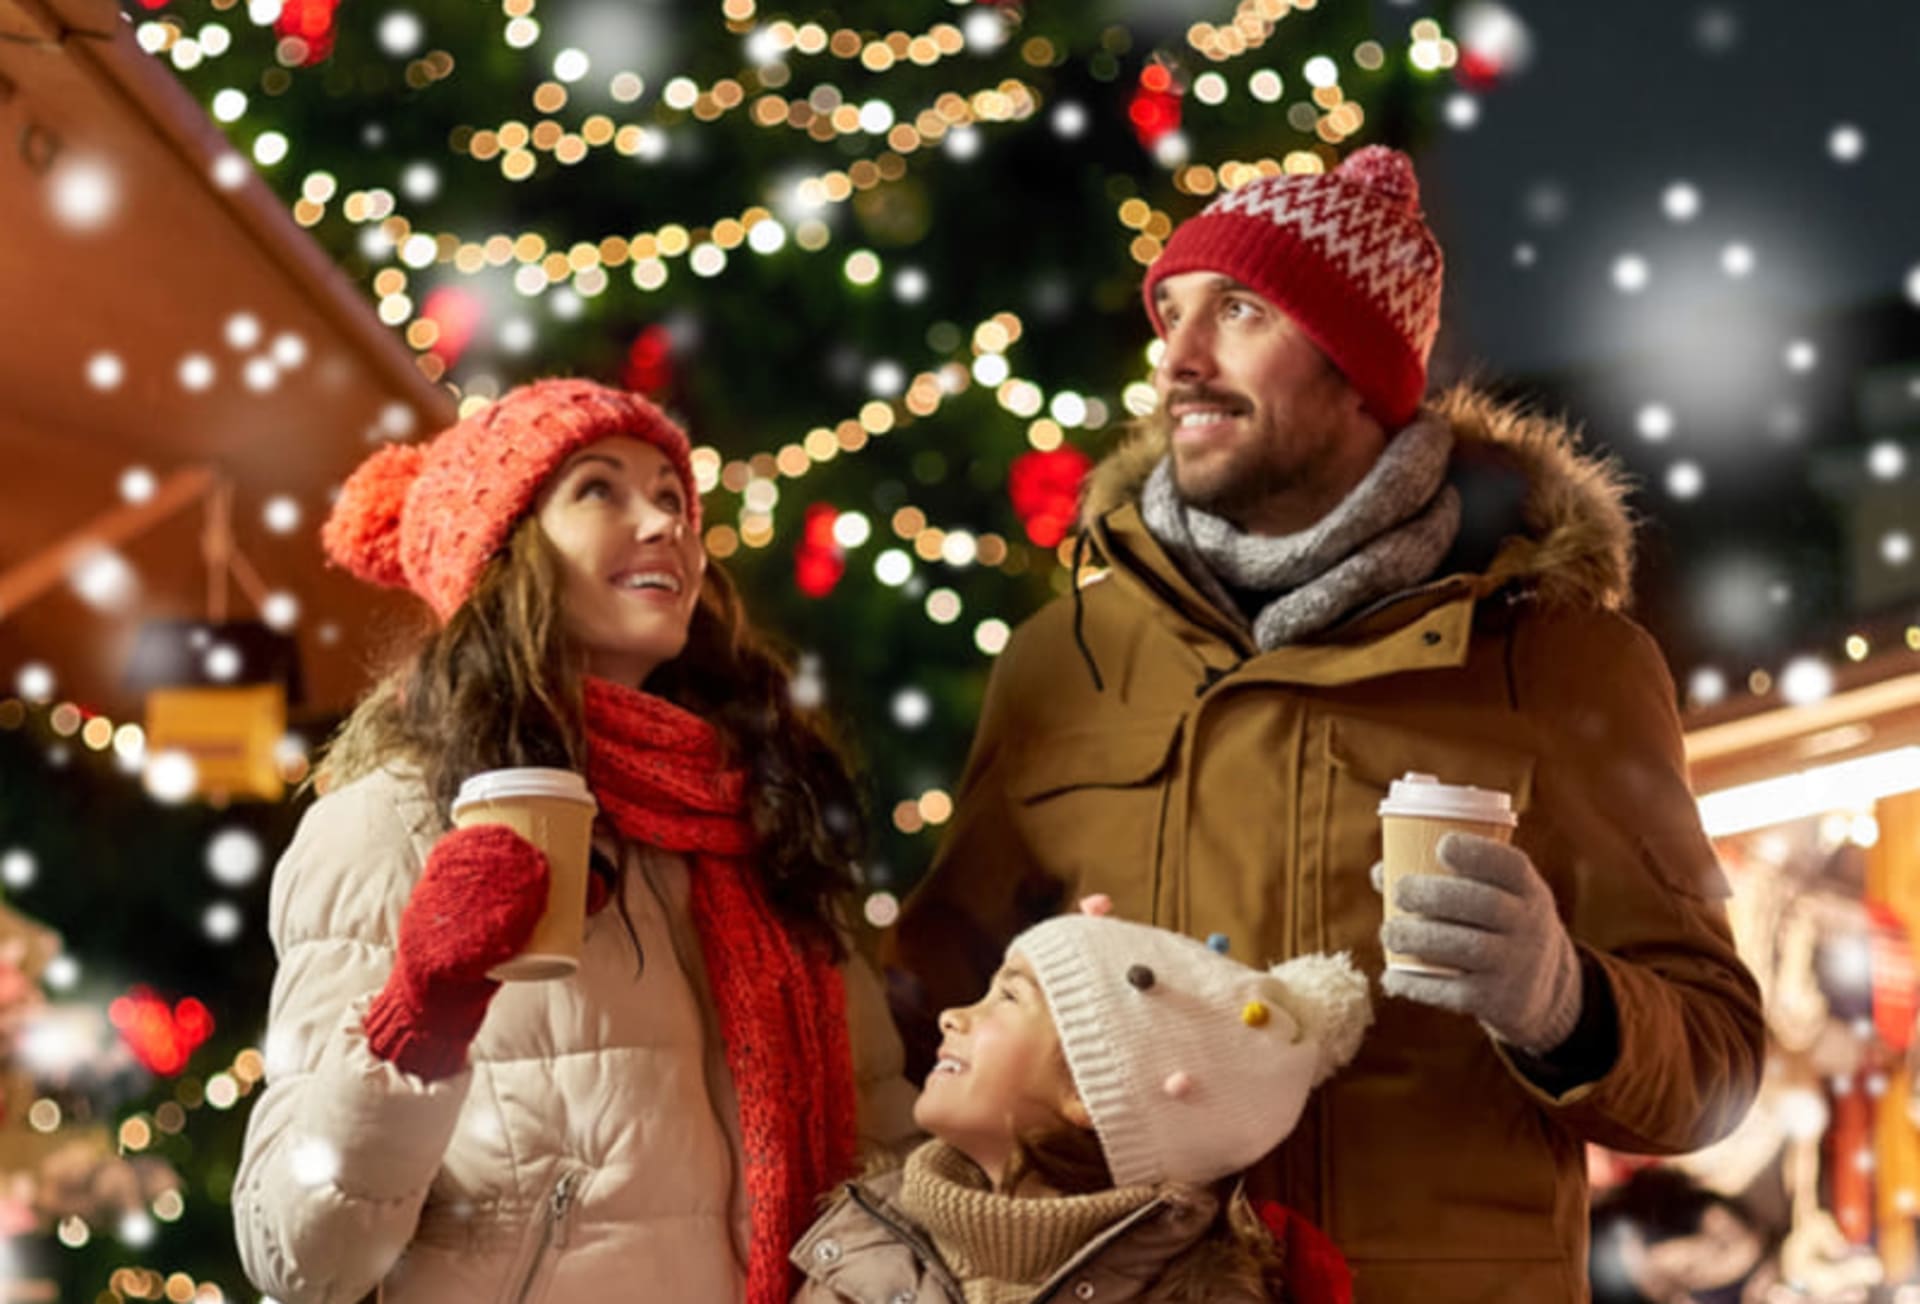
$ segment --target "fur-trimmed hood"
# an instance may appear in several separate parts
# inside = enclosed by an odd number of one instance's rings
[[[1462,385],[1430,398],[1419,418],[1443,421],[1451,427],[1456,439],[1449,479],[1461,489],[1464,501],[1463,532],[1490,533],[1521,544],[1501,548],[1486,572],[1497,585],[1521,583],[1547,604],[1622,609],[1631,601],[1635,524],[1626,502],[1631,488],[1616,461],[1582,450],[1580,433],[1568,423]],[[1096,523],[1116,507],[1138,502],[1144,484],[1168,449],[1164,426],[1144,423],[1092,471],[1083,492],[1081,528],[1097,531]]]

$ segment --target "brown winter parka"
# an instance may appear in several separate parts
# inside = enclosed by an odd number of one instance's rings
[[[1688,788],[1672,682],[1654,641],[1628,617],[1633,532],[1617,473],[1580,452],[1566,427],[1461,389],[1428,405],[1457,436],[1450,478],[1463,494],[1462,537],[1433,580],[1362,611],[1316,639],[1260,653],[1243,622],[1213,607],[1142,525],[1138,493],[1165,444],[1138,437],[1095,471],[1082,523],[1108,570],[1022,625],[996,664],[950,829],[930,875],[908,902],[893,947],[922,1013],[974,1000],[1015,932],[1092,891],[1110,894],[1117,914],[1200,936],[1226,934],[1236,958],[1265,965],[1310,951],[1349,951],[1368,974],[1379,975],[1381,904],[1368,876],[1382,849],[1377,808],[1390,780],[1410,770],[1511,793],[1520,818],[1514,839],[1548,881],[1601,999],[1580,1035],[1604,1040],[1598,1079],[1555,1090],[1539,1066],[1520,1066],[1472,1019],[1384,996],[1357,1060],[1310,1099],[1298,1129],[1252,1175],[1254,1198],[1276,1198],[1321,1225],[1354,1264],[1358,1304],[1547,1304],[1587,1299],[1585,1142],[1649,1154],[1689,1151],[1726,1134],[1747,1109],[1760,1078],[1764,1035],[1756,985],[1733,949],[1723,901],[1726,886]]]

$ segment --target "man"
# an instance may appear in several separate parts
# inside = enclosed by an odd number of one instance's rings
[[[1614,471],[1577,453],[1568,430],[1459,390],[1422,405],[1441,292],[1441,260],[1406,156],[1376,146],[1327,175],[1264,177],[1222,197],[1176,232],[1145,281],[1147,308],[1161,339],[1158,415],[1090,479],[1082,528],[1108,569],[1022,626],[996,666],[950,832],[928,879],[907,905],[894,946],[905,990],[926,1012],[971,1000],[1009,935],[1085,893],[1107,893],[1117,914],[1224,941],[1241,960],[1269,964],[1309,950],[1345,950],[1380,975],[1383,946],[1465,971],[1452,977],[1386,972],[1376,1021],[1356,1061],[1313,1100],[1298,1132],[1254,1171],[1251,1187],[1319,1223],[1354,1263],[1359,1304],[1585,1301],[1585,1142],[1660,1154],[1700,1147],[1733,1127],[1756,1091],[1764,1044],[1757,989],[1730,942],[1721,876],[1688,790],[1671,682],[1654,642],[1628,618],[1632,531]],[[1459,877],[1400,883],[1405,917],[1384,928],[1372,870],[1382,853],[1378,807],[1391,781],[1411,771],[1510,794],[1519,821],[1510,846],[1457,834],[1441,851]]]

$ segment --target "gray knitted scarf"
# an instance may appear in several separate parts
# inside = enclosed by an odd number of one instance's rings
[[[1328,514],[1307,529],[1283,537],[1246,534],[1231,523],[1181,502],[1175,485],[1170,454],[1157,464],[1142,493],[1141,512],[1148,529],[1214,603],[1228,614],[1244,618],[1233,591],[1265,598],[1250,623],[1257,646],[1265,652],[1315,634],[1354,610],[1427,580],[1451,546],[1459,530],[1461,506],[1458,491],[1443,483],[1454,437],[1443,423],[1421,420],[1395,435],[1364,479]]]

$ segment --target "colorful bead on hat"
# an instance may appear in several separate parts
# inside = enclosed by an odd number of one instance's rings
[[[1008,949],[1026,956],[1053,1014],[1076,1090],[1086,1105],[1117,1186],[1173,1180],[1203,1185],[1248,1167],[1279,1143],[1294,1127],[1309,1091],[1353,1056],[1371,1016],[1366,982],[1345,955],[1305,955],[1266,972],[1225,956],[1225,937],[1217,934],[1207,942],[1111,916],[1111,902],[1087,898],[1078,912],[1042,922],[1015,938]]]

